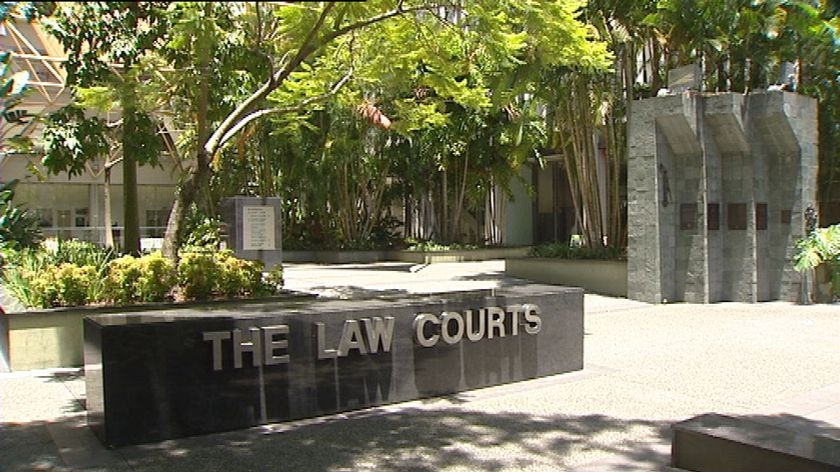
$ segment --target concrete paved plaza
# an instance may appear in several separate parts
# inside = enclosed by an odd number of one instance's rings
[[[840,305],[799,306],[787,303],[688,305],[651,305],[622,299],[585,295],[585,367],[583,371],[458,394],[327,417],[112,450],[104,449],[84,425],[84,379],[79,369],[0,374],[0,471],[59,470],[209,471],[280,470],[301,471],[470,470],[669,470],[670,424],[704,412],[743,415],[762,421],[840,438]],[[427,265],[395,263],[329,266],[290,264],[286,268],[287,287],[332,296],[408,292],[433,292],[495,287],[524,281],[504,277],[502,260],[476,263],[446,263]]]

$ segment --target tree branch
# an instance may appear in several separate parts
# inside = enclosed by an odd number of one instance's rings
[[[395,8],[381,14],[366,19],[351,23],[328,34],[324,37],[319,46],[327,43],[351,31],[365,27],[406,13],[427,10],[431,10],[432,6],[421,6],[406,8],[403,7],[403,0],[400,0]]]
[[[404,8],[403,0],[399,0],[395,8],[378,15],[346,25],[327,34],[316,42],[316,36],[321,29],[329,13],[335,6],[335,2],[328,3],[321,12],[320,16],[297,51],[294,57],[286,62],[256,91],[230,114],[225,119],[212,134],[204,145],[205,150],[210,156],[214,155],[227,140],[243,127],[239,122],[257,102],[267,97],[269,93],[275,89],[310,55],[333,40],[352,31],[407,13],[418,11],[431,10],[432,6],[423,6]],[[266,110],[261,110],[255,118],[248,115],[248,122],[260,116],[264,115]],[[278,110],[295,111],[301,104],[297,107],[283,108]]]
[[[303,61],[307,57],[318,48],[320,44],[316,47],[312,45],[316,34],[321,28],[328,14],[335,7],[335,2],[330,2],[323,9],[318,19],[297,51],[293,59],[287,62],[255,92],[232,112],[226,118],[212,134],[204,144],[204,148],[208,155],[214,155],[223,143],[222,137],[229,134],[229,130],[235,127],[242,129],[236,124],[256,102],[263,99],[294,71]],[[288,52],[284,57],[288,57]]]
[[[216,150],[220,149],[235,135],[251,122],[265,115],[300,111],[312,104],[326,99],[334,95],[348,82],[352,75],[352,69],[326,93],[305,99],[294,106],[286,107],[277,107],[268,109],[264,109],[253,112],[244,117],[231,128],[219,141]]]

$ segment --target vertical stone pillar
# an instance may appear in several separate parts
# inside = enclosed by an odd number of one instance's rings
[[[793,270],[792,256],[795,252],[795,241],[804,234],[804,209],[816,203],[817,143],[816,100],[790,93],[778,92],[751,95],[686,93],[634,102],[630,114],[628,145],[628,297],[649,302],[681,301],[696,302],[735,301],[752,302],[777,299],[796,301],[800,292],[800,275]]]

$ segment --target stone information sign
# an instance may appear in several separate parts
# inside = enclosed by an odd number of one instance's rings
[[[269,206],[243,206],[243,250],[272,250],[276,249],[274,234],[274,227],[275,223],[274,208]]]
[[[225,241],[228,248],[232,249],[237,257],[252,260],[260,260],[264,263],[267,270],[282,262],[282,233],[281,229],[282,217],[281,199],[274,197],[252,197],[238,196],[225,199],[221,205],[221,212],[225,227]]]

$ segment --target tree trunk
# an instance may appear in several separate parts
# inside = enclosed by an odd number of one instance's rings
[[[448,217],[449,216],[448,207],[448,174],[446,168],[444,168],[442,176],[442,197],[441,201],[442,207],[442,228],[443,232],[442,237],[443,243],[450,243],[451,228],[451,224]]]
[[[136,137],[136,102],[133,89],[128,85],[123,93],[123,117],[124,121],[122,133],[123,151],[123,173],[124,209],[123,253],[135,255],[140,255],[140,239],[137,176],[137,163],[134,151],[135,147],[133,141]]]
[[[105,241],[104,243],[106,248],[114,248],[114,241],[112,227],[111,189],[111,167],[110,162],[106,162],[104,166],[104,183],[103,187],[104,201],[104,227]]]
[[[189,171],[187,176],[181,184],[176,192],[175,200],[169,216],[162,246],[162,252],[164,256],[173,261],[177,261],[180,242],[182,225],[188,209],[194,203],[199,192],[204,191],[205,203],[208,208],[212,205],[209,193],[210,171],[210,157],[205,146],[210,138],[210,133],[208,119],[210,74],[212,73],[209,67],[209,49],[203,51],[199,68],[201,72],[198,88],[198,97],[195,105],[196,117],[196,136],[197,144],[195,168]],[[209,17],[212,6],[208,2],[205,12]]]

